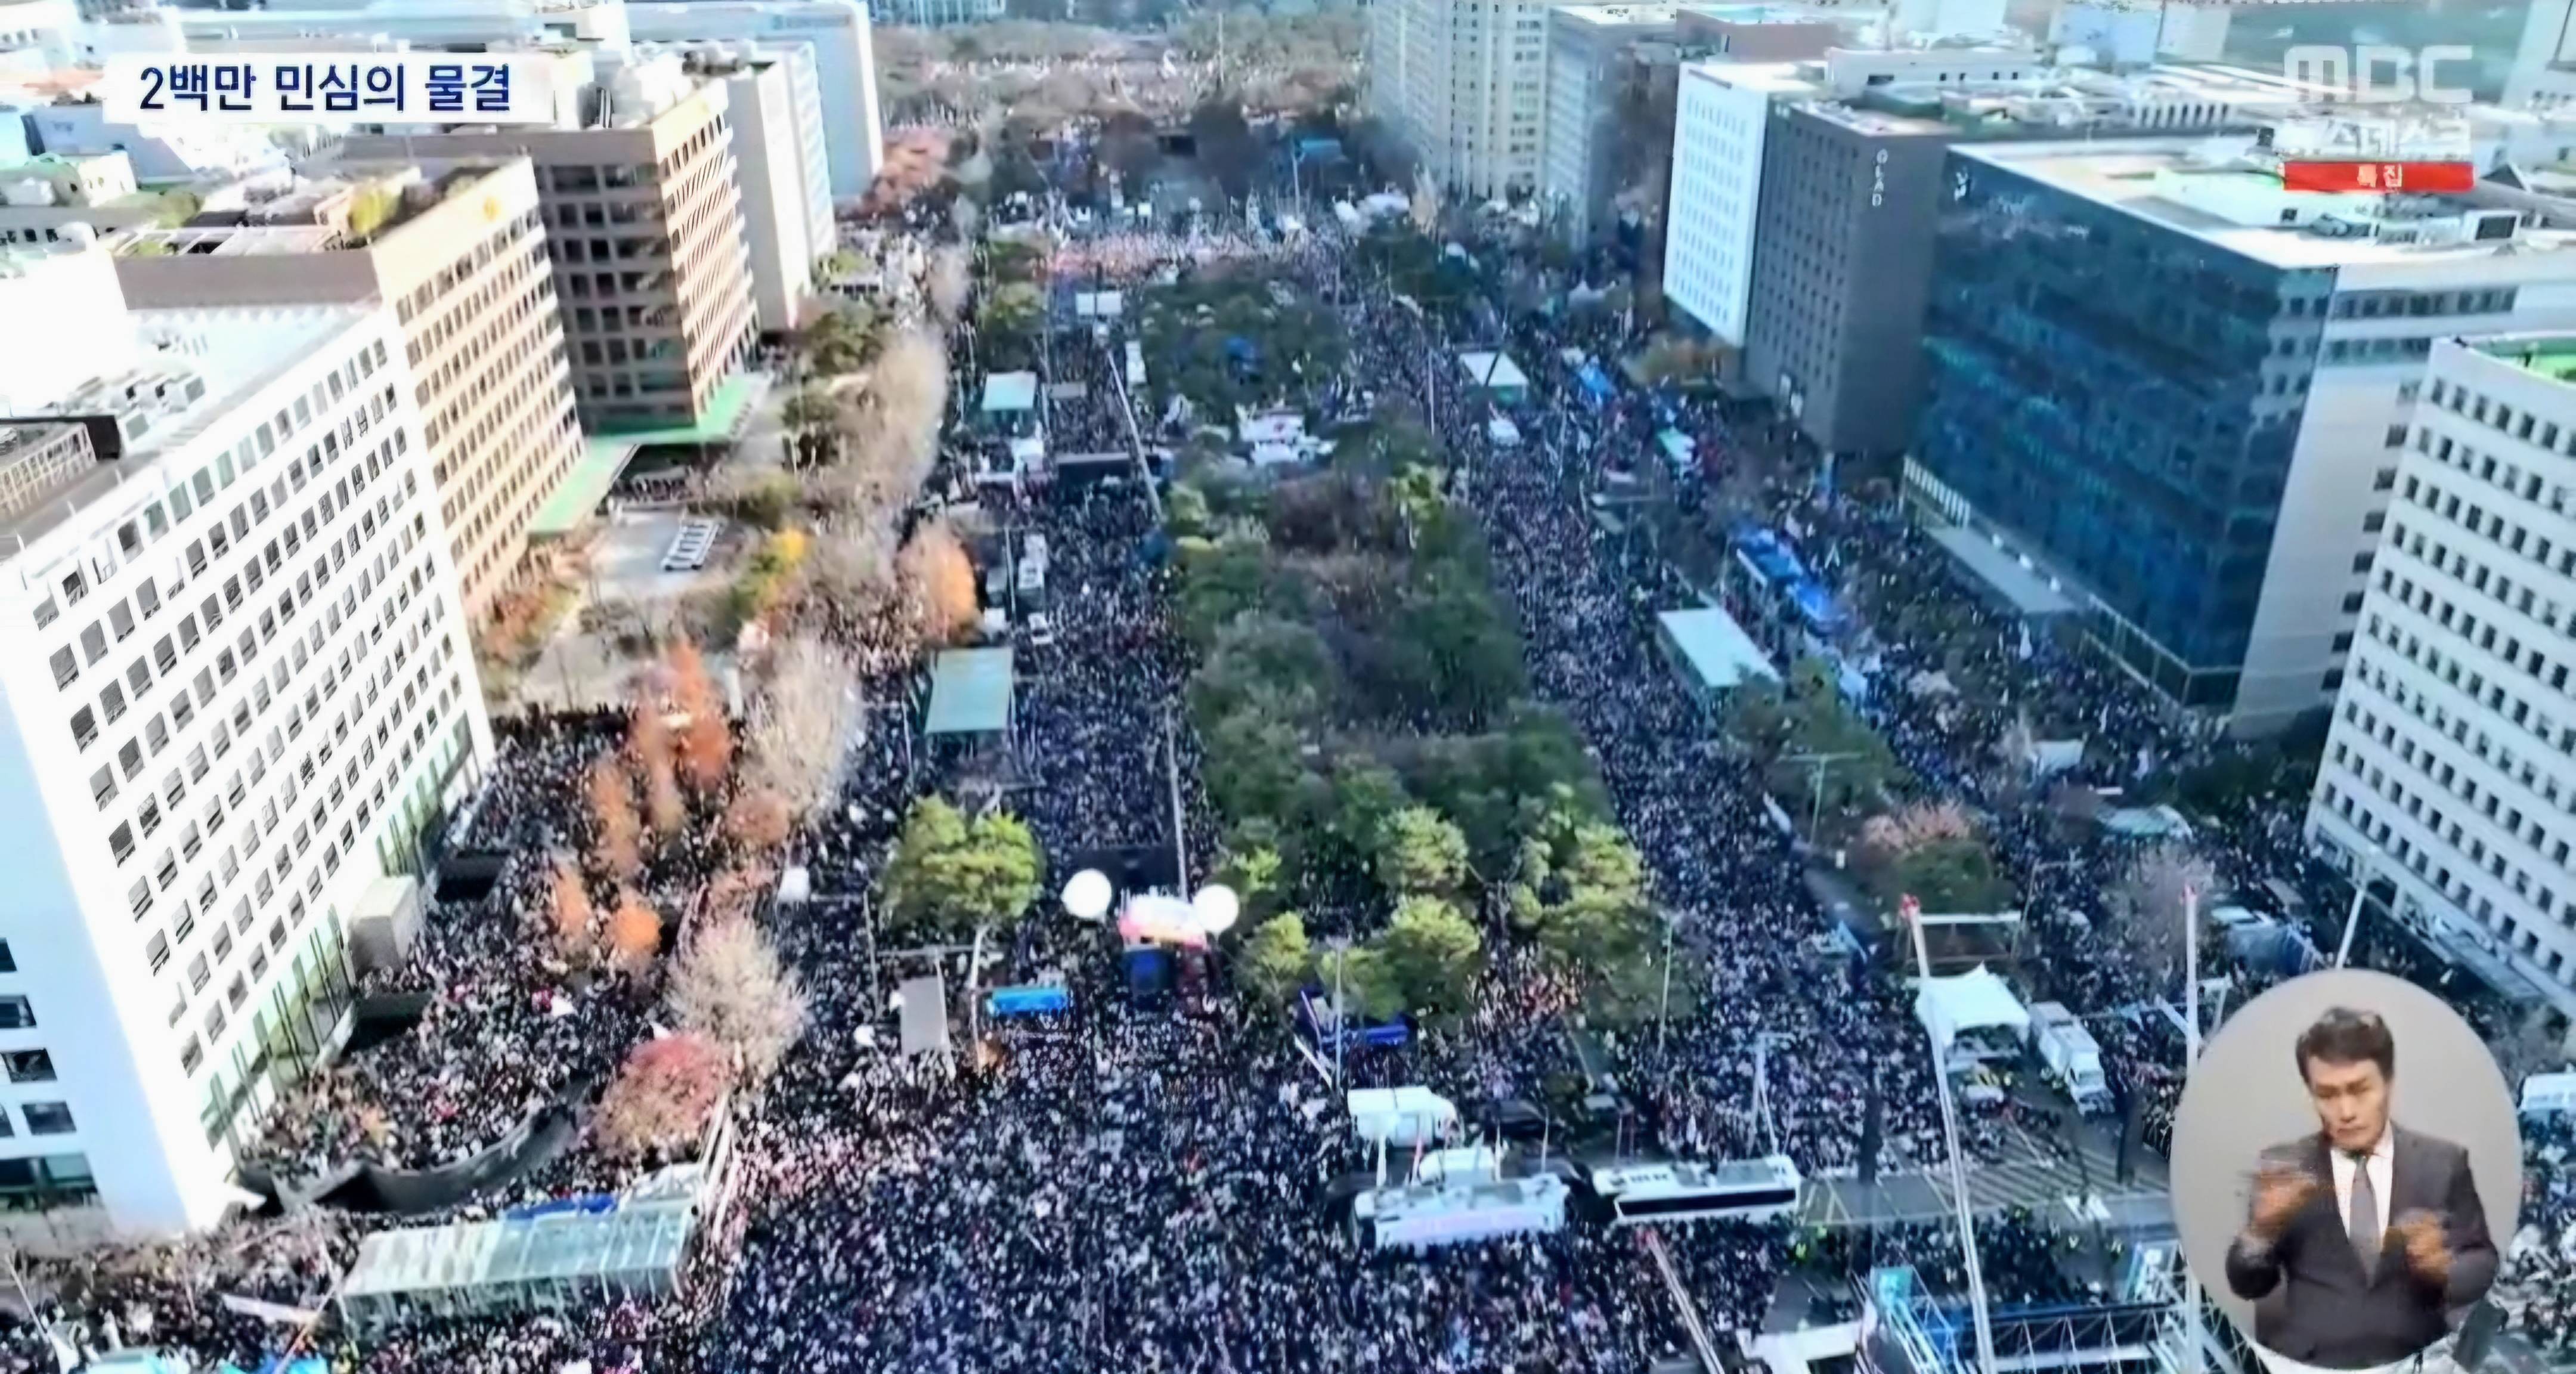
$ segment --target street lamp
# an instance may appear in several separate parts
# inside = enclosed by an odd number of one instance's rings
[[[2381,852],[2378,846],[2370,845],[2356,864],[2355,889],[2334,961],[2334,968],[2339,969],[2346,967],[2356,936]]]

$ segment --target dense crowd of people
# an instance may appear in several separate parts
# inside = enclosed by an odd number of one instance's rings
[[[443,1318],[343,1350],[371,1370],[543,1374],[564,1370],[921,1371],[1555,1371],[1643,1374],[1692,1340],[1637,1232],[1590,1225],[1424,1253],[1373,1251],[1332,1201],[1383,1164],[1356,1140],[1322,1064],[1232,1000],[1133,997],[1109,932],[1040,920],[982,981],[1062,980],[1070,1011],[1002,1021],[947,1053],[899,1053],[894,986],[910,975],[963,972],[957,955],[879,951],[870,898],[907,804],[963,780],[1028,822],[1062,882],[1066,857],[1177,851],[1195,878],[1222,856],[1180,699],[1190,666],[1150,496],[1124,473],[1090,488],[986,495],[1013,557],[1043,541],[1044,583],[1019,610],[1011,735],[1000,756],[916,753],[917,685],[879,676],[836,801],[796,841],[815,899],[770,924],[814,996],[807,1033],[763,1091],[741,1103],[726,1225],[705,1238],[681,1297],[601,1312]],[[1458,1099],[1539,1098],[1545,1081],[1593,1073],[1621,1084],[1636,1112],[1611,1145],[1725,1159],[1788,1154],[1812,1179],[1931,1170],[1946,1157],[1929,1056],[1899,982],[1817,944],[1828,923],[1800,850],[1766,812],[1764,781],[1709,730],[1708,710],[1659,656],[1653,617],[1699,592],[1653,545],[1614,536],[1585,498],[1611,465],[1676,426],[1716,468],[1757,465],[1761,443],[1711,406],[1620,389],[1585,420],[1586,444],[1499,445],[1435,321],[1385,283],[1344,280],[1330,233],[1294,248],[1229,230],[1071,239],[1050,260],[1057,276],[1111,285],[1266,256],[1348,311],[1349,375],[1308,385],[1416,406],[1436,430],[1446,490],[1481,526],[1539,697],[1572,720],[1707,989],[1659,1033],[1571,1035],[1564,991],[1526,950],[1496,950],[1467,1016],[1349,1061],[1350,1084],[1426,1083]],[[622,736],[622,716],[521,722],[447,849],[501,860],[478,891],[431,894],[414,957],[362,979],[361,998],[420,997],[419,1023],[303,1082],[271,1113],[255,1157],[302,1181],[360,1157],[403,1169],[452,1164],[601,1077],[652,1028],[649,998],[541,953],[552,854],[582,845],[583,776]],[[1987,611],[1951,580],[1938,552],[1887,505],[1773,481],[1750,513],[1793,536],[1859,624],[1827,649],[1860,680],[1859,706],[1923,794],[1972,802],[2028,910],[2102,912],[2131,855],[2111,836],[2065,825],[2002,747],[2033,720],[2087,741],[2065,782],[2117,785],[2223,746],[2169,723],[2130,682]],[[183,1252],[145,1268],[57,1275],[41,1310],[90,1347],[151,1341],[250,1365],[280,1330],[225,1309],[216,1290],[294,1306],[316,1301],[373,1219],[219,1268]],[[1867,1269],[1909,1263],[1942,1295],[1965,1286],[1960,1239],[1948,1225],[1884,1224],[1821,1231],[1788,1221],[1663,1228],[1679,1285],[1710,1331],[1760,1327],[1799,1273],[1831,1316]],[[2032,920],[2021,977],[2088,1018],[2153,1147],[2167,1137],[2184,1062],[2181,1031],[2166,1010],[2183,970],[2144,963],[2113,921]],[[2562,1181],[2576,1131],[2534,1138],[2530,1222],[2506,1288],[2519,1330],[2555,1349],[2576,1337],[2576,1190]],[[2049,1304],[2099,1295],[2066,1262],[2084,1243],[2010,1212],[1979,1223],[1984,1283],[1997,1304]],[[1056,448],[1119,448],[1150,416],[1120,413],[1088,329],[1052,353],[1082,392],[1048,400]],[[2200,841],[2228,883],[2314,879],[2283,816],[2256,808]],[[576,1160],[516,1181],[468,1210],[605,1186]],[[657,858],[648,886],[688,892],[709,876],[687,838]],[[2216,949],[2204,957],[2246,996],[2282,973]],[[0,1374],[49,1365],[33,1326],[0,1343]],[[1532,358],[1600,339],[1524,325],[1510,342]],[[1972,702],[1916,688],[1930,673],[1988,684]],[[1999,1118],[1970,1119],[1967,1149],[2001,1150]],[[1951,631],[1937,646],[1896,630],[1937,620]],[[1717,536],[1743,515],[1695,507]],[[1543,380],[1538,409],[1570,397]]]

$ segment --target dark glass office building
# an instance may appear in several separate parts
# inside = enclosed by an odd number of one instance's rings
[[[2235,701],[2335,274],[2330,270],[2289,270],[2219,247],[2180,224],[2129,212],[1975,149],[1950,151],[1926,323],[1927,401],[1916,435],[1914,463],[1976,513],[2071,575],[2098,603],[2089,625],[2103,646],[2174,701],[2226,711]]]

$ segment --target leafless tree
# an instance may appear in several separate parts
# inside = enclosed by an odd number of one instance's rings
[[[927,289],[933,309],[945,326],[953,327],[964,311],[970,291],[970,274],[966,250],[959,245],[945,245],[935,250],[929,266]]]
[[[2185,892],[2196,893],[2202,941],[2205,947],[2210,931],[2208,914],[2217,876],[2211,864],[2180,845],[2165,845],[2142,852],[2108,896],[2111,929],[2106,933],[2139,967],[2165,980],[2183,969]]]
[[[701,1138],[711,1114],[730,1085],[731,1075],[725,1050],[706,1037],[687,1032],[655,1038],[635,1048],[601,1097],[595,1128],[602,1151],[615,1158],[685,1151]]]
[[[806,636],[787,641],[772,654],[767,675],[754,702],[748,733],[749,762],[745,780],[748,787],[774,795],[797,817],[810,815],[836,795],[843,760],[855,739],[859,713],[853,675],[841,654],[817,638]]]
[[[666,656],[673,702],[688,718],[679,742],[682,768],[691,786],[702,795],[711,795],[721,788],[732,764],[733,742],[722,697],[718,694],[696,645],[684,636],[673,641]]]
[[[558,948],[568,956],[578,956],[587,952],[590,946],[595,915],[594,909],[578,873],[569,861],[558,857],[554,863],[548,906],[552,936]]]
[[[630,889],[622,895],[620,903],[608,920],[606,945],[610,962],[622,970],[632,972],[645,968],[659,952],[662,926],[661,917],[643,897]]]
[[[631,879],[641,868],[641,823],[636,814],[628,776],[614,756],[597,760],[590,772],[587,788],[594,827],[594,859],[612,878]]]
[[[728,1053],[746,1081],[757,1082],[767,1077],[802,1033],[807,1021],[807,1000],[794,974],[785,968],[763,933],[749,920],[733,919],[707,926],[691,942],[672,976],[668,1003],[681,1028],[702,1035]]]
[[[945,520],[924,521],[902,553],[903,582],[922,641],[934,644],[953,644],[973,630],[980,614],[972,559]]]

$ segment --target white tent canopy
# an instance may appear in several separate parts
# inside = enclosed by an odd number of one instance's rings
[[[2027,1032],[2030,1016],[2003,978],[1982,965],[1964,974],[1918,980],[1916,1014],[1937,1043],[1946,1048],[1963,1032],[1987,1029],[2009,1030],[2017,1035]]]

